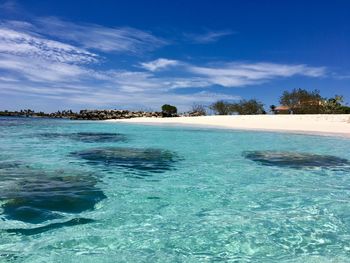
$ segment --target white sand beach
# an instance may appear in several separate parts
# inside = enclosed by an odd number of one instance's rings
[[[198,126],[204,127],[252,130],[259,130],[287,132],[326,135],[345,136],[350,138],[350,115],[342,114],[337,115],[242,115],[220,116],[183,117],[169,118],[137,118],[117,120],[106,120],[110,122],[134,123],[160,125],[175,125]]]

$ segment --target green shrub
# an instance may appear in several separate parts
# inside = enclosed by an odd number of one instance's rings
[[[249,99],[251,100],[242,100],[237,103],[231,103],[223,101],[218,101],[212,104],[210,107],[215,113],[215,114],[222,115],[229,115],[235,113],[242,115],[262,114],[266,114],[262,103],[254,99]]]
[[[231,104],[227,102],[220,100],[222,101],[218,101],[212,104],[209,108],[214,111],[215,114],[220,115],[228,115],[232,114],[231,109]]]
[[[242,100],[237,103],[235,103],[231,104],[231,111],[234,112],[235,112],[241,115],[247,115],[262,114],[266,114],[265,110],[264,109],[263,104],[255,99],[252,99],[248,100]]]
[[[340,113],[343,114],[350,114],[350,107],[346,106],[341,106],[340,109]]]

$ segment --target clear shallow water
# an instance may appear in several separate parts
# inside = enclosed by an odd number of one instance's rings
[[[350,160],[350,139],[258,132],[199,129],[195,128],[151,126],[57,120],[1,118],[0,123],[0,235],[0,262],[350,262],[350,169],[346,160]]]

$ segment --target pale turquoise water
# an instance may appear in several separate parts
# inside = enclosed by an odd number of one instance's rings
[[[0,256],[0,262],[350,262],[350,164],[350,139],[260,132],[235,131],[181,127],[167,127],[59,120],[1,118],[0,123]],[[118,135],[102,134],[97,133],[118,133]]]

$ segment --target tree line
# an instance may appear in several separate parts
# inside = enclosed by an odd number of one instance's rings
[[[221,100],[216,102],[209,106],[209,110],[210,108],[215,114],[222,115],[229,115],[236,114],[243,115],[262,114],[266,114],[266,111],[264,109],[264,104],[259,101],[255,99],[251,99],[249,100],[241,100],[238,102],[234,103]]]
[[[304,89],[294,89],[291,91],[284,91],[280,99],[280,104],[289,108],[289,112],[295,114],[350,114],[350,107],[344,105],[344,97],[340,95],[336,95],[330,98],[322,97],[319,90],[308,91]],[[274,113],[274,105],[271,105],[270,108]]]
[[[322,97],[319,90],[310,91],[303,89],[294,89],[291,91],[284,91],[279,100],[281,106],[279,107],[272,105],[270,107],[271,112],[277,114],[291,114],[289,113],[298,114],[350,114],[350,107],[344,104],[344,97],[339,95],[329,98]],[[266,114],[263,103],[256,99],[252,99],[248,100],[241,100],[238,102],[231,102],[220,100],[210,105],[208,108],[218,115],[229,115],[236,114],[243,115]]]

